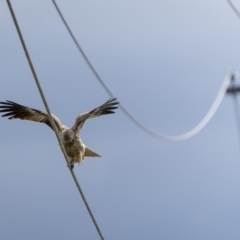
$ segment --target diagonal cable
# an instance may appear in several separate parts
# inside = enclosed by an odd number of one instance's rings
[[[10,0],[6,0],[12,17],[16,28],[23,48],[34,78],[36,84],[43,102],[49,117],[50,121],[52,125],[57,138],[62,151],[69,168],[70,171],[76,185],[85,205],[94,224],[99,235],[102,240],[104,240],[104,238],[93,215],[81,188],[75,175],[74,171],[71,169],[66,152],[56,127],[54,122],[48,105],[42,89],[36,73],[32,62],[29,54],[19,26],[14,12],[11,4]]]
[[[233,3],[232,4],[231,0],[227,0],[227,1],[229,5],[238,17],[240,18],[240,13]]]
[[[194,136],[198,133],[204,128],[214,115],[216,112],[222,101],[230,82],[231,78],[234,73],[234,71],[233,70],[229,70],[226,75],[224,79],[221,87],[211,107],[205,116],[196,127],[184,134],[176,136],[168,136],[160,134],[157,133],[153,131],[146,127],[130,114],[122,104],[119,105],[119,107],[128,118],[137,126],[146,133],[156,138],[161,140],[173,142],[182,141],[190,138]],[[89,60],[72,32],[55,0],[52,0],[53,3],[68,32],[75,44],[77,48],[81,54],[94,75],[105,90],[111,97],[114,97],[113,93],[112,93],[99,75]]]

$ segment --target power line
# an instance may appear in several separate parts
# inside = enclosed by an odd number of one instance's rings
[[[237,96],[238,95],[236,94],[240,92],[240,87],[235,85],[235,81],[236,77],[233,77],[231,82],[231,86],[228,88],[227,93],[232,95],[233,97],[233,101],[235,113],[236,121],[238,132],[239,144],[240,142],[240,111],[239,104]]]
[[[73,170],[71,169],[65,149],[61,140],[54,122],[48,105],[36,73],[32,62],[29,54],[19,26],[13,9],[10,0],[6,0],[12,17],[17,31],[23,48],[31,70],[34,77],[35,82],[39,91],[41,97],[44,104],[55,133],[62,151],[66,161],[69,169],[76,185],[85,205],[94,224],[101,239],[104,240],[104,238],[97,223],[84,195]]]
[[[236,94],[233,94],[234,107],[235,111],[236,122],[238,130],[238,134],[239,140],[240,142],[240,118],[239,105],[238,101],[237,96]]]
[[[130,114],[122,104],[121,103],[119,107],[128,118],[137,126],[146,133],[156,138],[161,140],[174,142],[181,141],[188,139],[192,137],[198,133],[204,128],[214,115],[216,112],[222,101],[230,82],[230,80],[234,72],[233,70],[229,70],[226,75],[216,98],[211,107],[205,116],[196,127],[184,134],[176,136],[170,136],[159,134],[153,131],[146,127]],[[83,57],[89,67],[99,82],[108,94],[112,97],[114,97],[113,93],[112,93],[99,75],[87,57],[74,35],[66,21],[60,9],[56,3],[55,0],[52,0],[53,3],[56,9],[68,32],[75,44],[77,48]]]
[[[229,5],[238,17],[240,18],[240,12],[238,10],[231,1],[232,0],[227,0],[227,1]]]
[[[234,107],[235,111],[236,122],[238,130],[238,135],[239,141],[240,143],[240,112],[239,103],[238,101],[237,94],[240,90],[240,89],[239,85],[237,88],[235,85],[235,78],[237,77],[233,77],[232,80],[232,85],[227,91],[227,93],[232,94],[233,98]],[[231,8],[240,19],[240,13],[233,3],[232,4],[231,0],[227,0],[228,3]]]

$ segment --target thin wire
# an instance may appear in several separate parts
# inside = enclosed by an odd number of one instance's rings
[[[229,5],[238,17],[240,18],[240,12],[238,10],[231,1],[232,0],[227,0],[227,1]]]
[[[239,144],[240,142],[240,111],[237,95],[237,93],[235,89],[236,89],[235,82],[236,77],[233,77],[231,83],[231,89],[234,91],[228,93],[231,94],[232,94],[233,98],[234,107],[235,113],[236,121],[238,132]]]
[[[236,122],[238,130],[238,135],[239,141],[240,143],[240,110],[237,96],[236,92],[233,92],[232,95],[233,95],[233,99],[235,111]],[[240,13],[233,3],[232,4],[231,0],[227,0],[227,1],[229,5],[238,17],[240,18]],[[235,80],[233,77],[233,85],[235,88]]]
[[[14,12],[11,4],[10,0],[6,0],[11,14],[16,28],[23,48],[26,56],[34,78],[36,84],[43,102],[47,111],[50,121],[52,125],[57,138],[62,151],[69,168],[70,171],[76,185],[85,205],[94,224],[101,239],[104,240],[103,236],[93,215],[85,197],[76,177],[74,171],[71,169],[69,161],[63,145],[54,122],[48,105],[42,89],[36,73],[29,54],[19,26]]]
[[[130,114],[122,104],[120,104],[120,108],[127,117],[136,125],[142,130],[146,132],[148,134],[156,138],[161,140],[174,142],[178,141],[182,141],[188,139],[192,137],[198,133],[204,128],[214,115],[216,112],[222,101],[230,82],[232,74],[234,74],[234,70],[229,70],[226,75],[216,98],[211,107],[205,116],[199,124],[191,130],[181,135],[175,136],[168,136],[160,134],[157,133],[153,131],[146,127]],[[83,57],[89,67],[99,82],[108,94],[112,97],[114,97],[113,93],[111,92],[97,72],[87,57],[71,30],[59,8],[55,1],[56,0],[52,0],[53,3],[57,11],[67,30],[75,44],[77,48]]]
[[[235,112],[236,122],[238,130],[238,135],[239,141],[240,143],[240,118],[239,105],[236,93],[234,93],[233,96],[234,106]]]
[[[181,135],[175,136],[168,136],[159,134],[152,131],[144,126],[140,123],[127,112],[125,112],[136,124],[144,130],[151,134],[155,137],[167,141],[175,142],[182,141],[186,140],[194,136],[198,133],[205,127],[215,114],[221,103],[225,95],[230,82],[233,74],[235,74],[234,70],[229,70],[226,75],[223,82],[221,87],[211,107],[203,119],[191,130]]]

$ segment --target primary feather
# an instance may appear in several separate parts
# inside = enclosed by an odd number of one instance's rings
[[[0,102],[0,112],[6,113],[1,117],[8,117],[8,119],[16,119],[27,120],[37,122],[44,123],[50,127],[52,130],[53,128],[51,122],[50,122],[48,114],[47,114],[36,109],[30,108],[11,101],[8,101],[4,102]],[[52,114],[53,119],[58,130],[60,130],[62,126],[63,126],[58,118]]]

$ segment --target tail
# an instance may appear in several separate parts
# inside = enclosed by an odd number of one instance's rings
[[[85,157],[102,157],[102,156],[96,153],[89,149],[90,148],[85,147]]]

